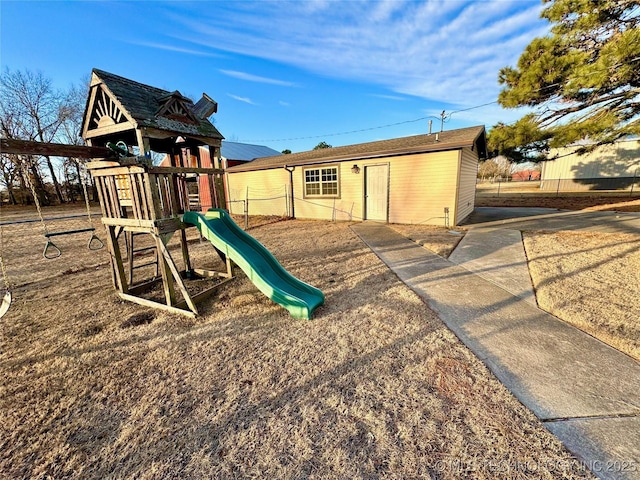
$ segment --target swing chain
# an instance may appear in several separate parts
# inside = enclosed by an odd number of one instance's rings
[[[65,233],[72,233],[76,232],[62,232],[50,234],[43,216],[39,199],[35,188],[31,180],[28,168],[30,164],[29,160],[25,160],[22,165],[23,175],[25,182],[30,189],[37,209],[39,219],[42,226],[43,234],[47,239],[43,252],[44,259],[54,259],[60,257],[62,253],[60,249],[49,237]],[[86,168],[83,163],[78,161],[79,164],[83,167],[80,180],[83,188],[88,221],[90,229],[94,230],[86,180]],[[88,249],[93,251],[103,248],[104,244],[95,233],[92,233],[88,243]]]
[[[22,165],[23,175],[25,182],[30,189],[32,194],[42,228],[45,236],[49,233],[42,212],[40,202],[38,197],[37,192],[31,180],[30,175],[28,168],[30,165],[30,160],[23,160]]]
[[[87,213],[88,220],[90,227],[93,227],[90,205],[88,194],[88,190],[86,181],[87,177],[87,172],[86,167],[83,162],[79,162],[82,167],[81,180],[85,201]],[[104,244],[97,235],[93,233],[90,238],[88,244],[88,249],[93,251],[94,250],[98,250],[103,248]]]
[[[83,162],[78,161],[82,168],[81,171],[81,182],[83,189],[84,196],[87,214],[89,225],[93,227],[90,205],[88,194],[88,190],[87,186],[86,181],[87,172],[86,167]]]
[[[5,290],[10,290],[10,284],[8,275],[6,265],[4,261],[4,230],[2,225],[0,223],[0,267],[3,278]]]
[[[12,298],[11,287],[7,270],[4,260],[4,231],[3,226],[0,222],[0,266],[2,273],[4,284],[4,288],[5,292],[0,303],[0,318],[4,316],[8,311],[12,302]],[[0,205],[0,209],[2,208]]]

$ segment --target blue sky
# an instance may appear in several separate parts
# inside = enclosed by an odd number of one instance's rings
[[[1,1],[0,6],[0,61],[2,69],[42,71],[59,89],[82,82],[94,67],[167,90],[176,90],[197,100],[204,91],[220,104],[213,118],[217,127],[228,140],[267,145],[277,150],[307,151],[322,140],[335,146],[427,133],[429,117],[435,130],[440,128],[440,112],[447,111],[446,130],[485,123],[488,129],[498,121],[515,121],[522,112],[502,109],[494,103],[480,108],[472,108],[495,101],[500,89],[497,78],[499,68],[514,64],[529,41],[546,33],[549,25],[538,17],[543,5],[537,0],[505,0],[465,1],[451,0],[399,1],[234,1],[157,2],[153,1]]]

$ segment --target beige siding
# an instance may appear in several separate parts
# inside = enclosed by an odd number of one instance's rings
[[[362,163],[358,163],[361,169],[359,175],[350,171],[354,163],[343,162],[327,164],[327,166],[339,166],[339,179],[340,191],[339,198],[332,199],[328,198],[304,198],[303,167],[296,167],[294,175],[295,209],[296,217],[310,219],[347,220],[361,220],[362,216],[363,184],[362,184],[364,168]]]
[[[278,169],[249,172],[242,172],[227,174],[227,200],[229,211],[234,214],[242,214],[244,210],[244,201],[248,200],[248,210],[250,215],[289,215],[289,173],[283,168]]]
[[[455,226],[461,223],[473,212],[475,205],[475,198],[478,164],[478,159],[477,152],[473,151],[469,148],[463,148],[460,154],[460,172],[458,188],[457,209],[456,207],[455,217],[451,217]]]
[[[297,166],[293,173],[295,216],[302,219],[313,219],[357,221],[363,220],[365,216],[364,194],[366,166],[385,164],[389,166],[389,223],[419,223],[441,225],[445,224],[444,208],[448,206],[450,222],[459,217],[456,211],[456,193],[458,189],[459,150],[445,152],[436,152],[365,161],[352,161],[327,164],[339,166],[340,198],[305,198],[303,191],[303,167]],[[237,201],[245,199],[249,187],[249,215],[291,215],[290,198],[285,198],[284,192],[289,184],[289,173],[282,168],[270,170],[231,173],[227,174],[231,213],[243,213],[243,204]],[[477,158],[468,154],[464,163],[468,176],[473,162]],[[465,176],[464,187],[466,193],[462,201],[468,202],[468,181]],[[361,171],[356,174],[351,171],[355,162]],[[470,188],[475,189],[475,181]]]
[[[449,207],[450,218],[454,218],[455,212],[458,163],[458,150],[454,151],[441,152],[403,156],[392,159],[390,163],[390,209],[389,222],[412,224],[418,223],[444,225],[445,221],[444,207]]]

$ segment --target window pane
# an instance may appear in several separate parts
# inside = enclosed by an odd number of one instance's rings
[[[322,169],[322,181],[337,181],[337,168],[325,168],[327,169]]]
[[[318,183],[307,183],[305,186],[306,195],[319,195],[320,193],[320,184]]]
[[[318,169],[314,170],[306,170],[305,173],[305,181],[308,182],[318,182],[320,179],[320,171],[321,170]]]
[[[326,167],[328,168],[308,169],[304,169],[304,187],[305,195],[312,196],[329,196],[334,197],[339,195],[338,168],[336,167]]]
[[[328,183],[323,183],[323,194],[326,195],[337,195],[338,193],[338,186],[337,182],[326,182]]]

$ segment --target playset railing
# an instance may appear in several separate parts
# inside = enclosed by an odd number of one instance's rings
[[[88,162],[87,167],[94,178],[102,210],[102,222],[107,229],[107,243],[110,253],[114,285],[122,298],[145,305],[191,315],[197,314],[196,300],[205,296],[203,291],[195,297],[188,292],[183,280],[197,276],[207,278],[230,278],[232,274],[230,261],[222,256],[226,264],[226,272],[218,272],[192,268],[185,231],[186,227],[180,216],[194,206],[224,208],[223,170],[208,168],[170,167],[154,167],[135,163],[135,159],[124,158],[117,161]],[[185,269],[179,270],[167,246],[168,241],[177,231],[180,243]],[[162,304],[142,297],[144,291],[161,279],[166,303]],[[151,264],[156,264],[156,275],[151,279],[134,282],[133,277],[134,269]],[[151,235],[154,246],[136,250],[133,245],[136,234],[146,234]],[[143,265],[134,265],[135,253],[152,249],[156,259]],[[196,182],[199,190],[199,202],[194,202],[188,186]],[[124,232],[125,256],[118,241]],[[181,295],[181,301],[176,294],[176,285]]]

